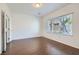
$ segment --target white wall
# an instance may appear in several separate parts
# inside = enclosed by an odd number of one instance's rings
[[[17,39],[29,38],[34,37],[39,37],[40,35],[40,22],[39,18],[36,17],[32,15],[18,14],[10,12],[12,13],[10,13],[9,9],[6,4],[0,4],[0,13],[1,15],[1,10],[3,10],[5,13],[6,14],[9,16],[11,23],[10,21],[11,29],[10,27],[11,31],[10,30],[11,34],[11,39],[10,37],[11,40],[10,41]],[[2,42],[1,31],[1,16],[0,17],[0,54],[2,52],[1,47],[2,47],[2,43],[1,40]]]
[[[39,18],[36,17],[32,15],[26,14],[19,14],[15,13],[13,14],[12,15],[12,21],[11,24],[12,22],[11,26],[12,28],[11,32],[12,30],[11,35],[11,39],[14,40],[27,38],[38,37],[40,36],[40,29],[39,31],[40,27],[40,25],[39,21],[40,23]]]
[[[10,17],[11,20],[11,16],[8,8],[6,4],[0,3],[0,54],[2,52],[2,48],[1,50],[2,45],[2,41],[1,32],[1,10]]]
[[[60,9],[53,12],[50,12],[52,13],[45,16],[42,18],[41,19],[41,23],[42,25],[41,26],[42,30],[41,28],[42,32],[41,30],[43,36],[52,40],[53,40],[66,44],[76,48],[79,48],[79,4],[72,4],[68,5]],[[62,34],[58,35],[60,34],[47,33],[45,29],[46,19],[49,19],[51,17],[55,17],[59,16],[70,13],[73,12],[73,16],[72,25],[73,23],[72,27],[73,33],[72,32],[73,35],[71,36],[61,35]]]

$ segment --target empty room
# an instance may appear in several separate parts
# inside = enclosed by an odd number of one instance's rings
[[[79,3],[0,3],[0,55],[79,55]]]

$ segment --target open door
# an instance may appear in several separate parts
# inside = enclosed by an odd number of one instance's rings
[[[6,51],[6,46],[10,39],[10,23],[8,22],[10,22],[8,17],[2,10],[1,12],[1,26],[2,30],[1,28],[2,34],[2,51]]]
[[[10,39],[10,20],[8,16],[6,14],[5,17],[6,15],[5,20],[5,25],[6,33],[5,38],[6,36],[5,40],[6,38],[6,43],[9,43]]]
[[[1,11],[1,33],[2,37],[1,42],[2,40],[2,51],[4,51],[4,13],[5,12]]]

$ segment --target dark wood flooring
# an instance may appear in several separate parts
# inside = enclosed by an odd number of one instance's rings
[[[15,40],[11,42],[7,45],[7,51],[1,54],[4,55],[79,55],[79,49],[74,48],[63,44],[49,39],[43,37],[40,37],[36,38],[31,38],[27,39]]]

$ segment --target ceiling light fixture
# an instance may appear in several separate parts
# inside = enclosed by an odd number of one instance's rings
[[[43,5],[40,3],[35,3],[34,2],[33,7],[38,8],[39,8]]]

